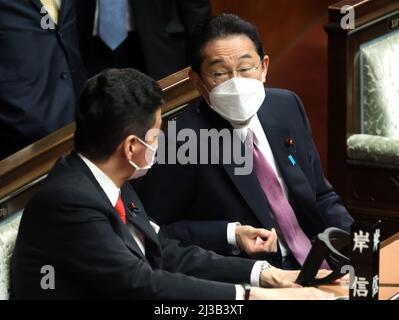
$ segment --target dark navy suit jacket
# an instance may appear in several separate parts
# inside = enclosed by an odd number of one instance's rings
[[[143,180],[138,191],[149,215],[159,223],[170,236],[179,239],[185,244],[196,244],[223,254],[231,254],[231,249],[227,243],[226,231],[228,223],[237,221],[243,224],[270,229],[276,225],[271,216],[268,202],[254,172],[244,176],[235,175],[234,170],[238,164],[220,164],[155,165]],[[289,91],[277,89],[266,89],[266,98],[258,113],[258,117],[267,137],[277,164],[288,188],[290,203],[304,232],[311,239],[326,228],[332,226],[348,230],[353,220],[324,176],[318,153],[312,138],[310,126],[301,101],[295,94]],[[198,135],[201,129],[233,130],[231,125],[210,108],[202,101],[191,106],[177,118],[177,130],[184,128],[192,128]],[[267,257],[270,262],[280,265],[282,255],[278,252]],[[296,166],[288,159],[291,154],[295,160]],[[294,145],[287,144],[286,139],[293,139]]]
[[[74,0],[63,0],[60,11],[59,22],[54,29],[43,29],[41,23],[45,14],[41,14],[42,5],[40,0],[20,0],[16,1],[0,0],[0,158],[4,157],[17,151],[23,147],[74,121],[75,102],[85,81],[85,70],[81,61],[76,26],[76,18]]]
[[[50,173],[42,188],[30,201],[24,211],[19,230],[11,265],[11,295],[13,299],[235,299],[235,283],[250,283],[250,274],[254,264],[254,260],[220,256],[195,246],[181,247],[176,240],[169,239],[163,234],[156,234],[141,202],[131,185],[127,183],[122,186],[121,191],[122,200],[125,205],[128,221],[139,230],[145,239],[145,256],[88,167],[74,151],[71,155],[60,159]],[[41,271],[42,266],[53,266],[55,288],[47,290],[41,288],[41,280],[44,275]]]

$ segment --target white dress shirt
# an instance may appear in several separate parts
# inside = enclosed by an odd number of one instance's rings
[[[277,177],[283,192],[284,196],[288,199],[288,194],[287,187],[283,178],[277,166],[269,143],[265,133],[257,115],[255,115],[246,126],[238,126],[235,124],[231,123],[234,129],[234,131],[239,137],[242,142],[244,142],[247,136],[248,130],[250,128],[254,135],[254,142],[260,151],[266,159],[272,168]],[[234,247],[234,248],[238,248],[236,241],[235,233],[235,229],[238,223],[237,222],[228,224],[227,236],[228,243]],[[290,254],[290,250],[285,242],[277,223],[276,224],[276,231],[278,235],[278,239],[283,258]],[[237,252],[237,250],[233,250],[233,254]],[[273,214],[272,215],[272,219],[275,221]]]
[[[58,11],[61,9],[62,1],[63,0],[54,0],[55,9]],[[51,12],[51,8],[47,8],[46,5],[42,3],[42,4],[46,9],[49,12]],[[50,17],[53,19],[54,19],[54,17]]]

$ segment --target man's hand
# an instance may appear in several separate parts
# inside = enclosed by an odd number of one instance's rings
[[[249,226],[245,226],[237,225],[236,230],[236,238],[237,244],[240,249],[245,251],[249,256],[253,256],[257,254],[265,252],[270,253],[277,252],[277,235],[275,229],[269,230],[259,228],[259,229]]]
[[[333,294],[324,292],[315,288],[302,288],[280,289],[267,289],[252,287],[250,294],[250,300],[331,300],[336,296]]]
[[[265,288],[297,288],[302,287],[294,282],[298,277],[300,270],[284,270],[274,267],[270,267],[262,272],[260,285]]]
[[[260,285],[265,288],[297,288],[301,286],[295,282],[298,277],[300,270],[285,270],[273,267],[266,269],[262,272]],[[320,269],[315,277],[319,279],[325,277],[331,273],[331,270]]]
[[[350,279],[350,275],[348,274],[343,274],[342,277],[336,280],[332,281],[333,284],[349,285]],[[319,270],[316,276],[316,279],[319,279],[324,278],[333,272],[330,270],[320,269],[322,270]]]

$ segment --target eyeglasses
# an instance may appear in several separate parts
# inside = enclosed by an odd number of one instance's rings
[[[236,73],[239,77],[250,78],[254,77],[255,76],[257,71],[261,65],[261,61],[257,66],[248,66],[239,68],[239,69],[227,71],[216,71],[209,74],[208,75],[214,82],[215,85],[220,84],[234,77],[234,73],[236,72]]]

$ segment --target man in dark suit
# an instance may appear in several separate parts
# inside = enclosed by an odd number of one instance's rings
[[[287,269],[300,268],[311,246],[310,240],[326,228],[332,226],[349,230],[352,220],[323,174],[318,154],[312,138],[310,126],[301,101],[295,94],[286,90],[262,88],[266,78],[269,59],[264,53],[258,32],[254,26],[234,15],[220,15],[201,25],[194,31],[191,62],[192,70],[190,77],[204,99],[190,106],[177,119],[177,131],[191,129],[195,137],[200,137],[204,130],[214,130],[227,133],[232,138],[237,137],[243,149],[244,142],[248,142],[253,160],[253,169],[244,174],[237,174],[240,163],[222,161],[227,149],[235,149],[233,145],[223,139],[222,147],[197,138],[208,155],[216,149],[219,160],[216,164],[202,161],[200,148],[193,162],[186,165],[178,164],[157,164],[142,183],[138,192],[149,214],[169,236],[181,240],[184,245],[195,244],[225,255],[231,255],[234,249],[244,249],[239,242],[243,229],[237,223],[268,229],[276,228],[279,239],[279,249],[277,253],[267,255],[269,260]],[[176,139],[176,133],[170,132],[167,140],[172,146]],[[179,140],[177,146],[183,147],[192,142]],[[248,251],[240,253],[247,257]],[[169,148],[169,152],[177,152]]]
[[[160,79],[188,66],[187,40],[196,24],[211,16],[210,0],[118,0],[114,1],[102,0],[77,1],[78,26],[83,59],[90,74],[95,74],[109,67],[117,68],[130,67],[136,68],[156,79]],[[115,6],[118,1],[122,1],[121,8],[125,7],[127,14],[117,20],[127,20],[122,22],[128,32],[125,40],[118,44],[116,48],[110,48],[102,38],[100,30],[101,19],[106,20],[102,16],[101,7],[105,14],[113,9],[104,9],[102,3]]]
[[[262,299],[281,298],[327,298],[332,296],[310,288],[290,288],[296,286],[293,282],[298,275],[297,271],[285,271],[272,267],[265,261],[256,261],[232,257],[224,257],[194,246],[182,248],[177,241],[166,238],[163,234],[158,234],[159,227],[149,219],[137,195],[128,180],[140,177],[151,167],[156,150],[158,133],[161,123],[162,92],[156,82],[136,70],[124,69],[120,70],[109,70],[89,80],[80,98],[76,116],[75,151],[58,161],[39,192],[29,202],[23,214],[12,260],[11,273],[11,296],[15,299],[229,299],[257,298]],[[241,282],[253,285],[291,287],[284,289],[264,289],[240,285]]]
[[[68,0],[35,0],[18,1],[0,0],[0,138],[0,159],[9,155],[73,121],[74,117],[75,103],[85,80],[85,70],[80,58],[80,53],[75,23],[76,18],[75,14],[74,1]],[[42,4],[46,3],[47,7]]]

